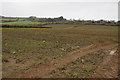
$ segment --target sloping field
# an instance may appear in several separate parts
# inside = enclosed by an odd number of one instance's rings
[[[36,28],[3,28],[3,37],[2,35],[3,41],[3,45],[2,43],[3,49],[3,72],[3,77],[16,77],[32,69],[36,69],[37,66],[41,64],[46,64],[50,62],[59,59],[57,58],[65,57],[65,55],[69,55],[72,52],[78,50],[82,50],[82,49],[91,45],[102,44],[117,42],[118,40],[118,32],[117,34],[118,27],[114,26],[106,26],[88,25],[73,25],[63,24],[60,24],[56,25],[45,25],[48,27],[53,27],[48,29]],[[27,77],[29,76],[24,76]],[[39,77],[41,76],[36,76]]]

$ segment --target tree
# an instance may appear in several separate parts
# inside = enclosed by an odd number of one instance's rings
[[[36,19],[36,16],[30,16],[29,19],[31,21],[36,21],[37,17]]]
[[[31,16],[28,18],[36,18],[36,16]]]
[[[52,18],[48,18],[47,21],[50,22],[54,23],[54,20]]]

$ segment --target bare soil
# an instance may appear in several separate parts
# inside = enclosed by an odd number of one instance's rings
[[[91,76],[90,74],[90,77],[95,78],[118,78],[118,52],[113,55],[109,55],[103,62],[102,64],[101,62],[101,64],[97,69]]]
[[[100,43],[94,44],[80,50],[75,51],[69,54],[67,54],[64,56],[60,58],[55,59],[49,62],[43,63],[38,65],[34,68],[32,68],[28,70],[27,70],[23,73],[19,74],[21,75],[8,76],[11,78],[43,78],[46,76],[44,75],[48,73],[53,70],[54,70],[59,67],[68,64],[66,63],[71,63],[69,62],[74,61],[82,56],[86,55],[87,54],[101,49],[105,49],[111,47],[109,46],[113,46],[117,44],[116,42],[110,42],[106,43]]]

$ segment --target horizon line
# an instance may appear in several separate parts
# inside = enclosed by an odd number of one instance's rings
[[[108,21],[120,21],[120,20],[117,20],[113,19],[115,20],[111,19],[101,19],[103,18],[99,19],[86,19],[78,18],[80,19],[71,18],[67,18],[63,16],[63,18],[67,19],[68,20],[86,20],[97,21],[101,20]],[[0,16],[7,17],[11,17],[24,18],[29,18],[31,16],[35,16],[37,18],[57,18],[62,16],[63,15],[59,16],[49,17],[42,17],[33,15],[27,16],[8,16],[0,15]]]

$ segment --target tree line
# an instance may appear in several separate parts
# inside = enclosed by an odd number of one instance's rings
[[[71,20],[72,19],[68,20],[66,19],[62,16],[54,18],[38,18],[35,16],[25,17],[27,18],[23,17],[24,18],[20,17],[8,17],[0,16],[2,20],[2,22],[9,22],[22,21],[26,21],[39,22],[43,22],[45,24],[75,24],[90,25],[101,25],[116,26],[120,26],[120,21],[116,21],[110,20],[111,21],[105,20],[101,20],[103,19],[99,20],[95,21],[96,20],[73,20],[75,19]],[[5,20],[6,19],[8,20]]]

